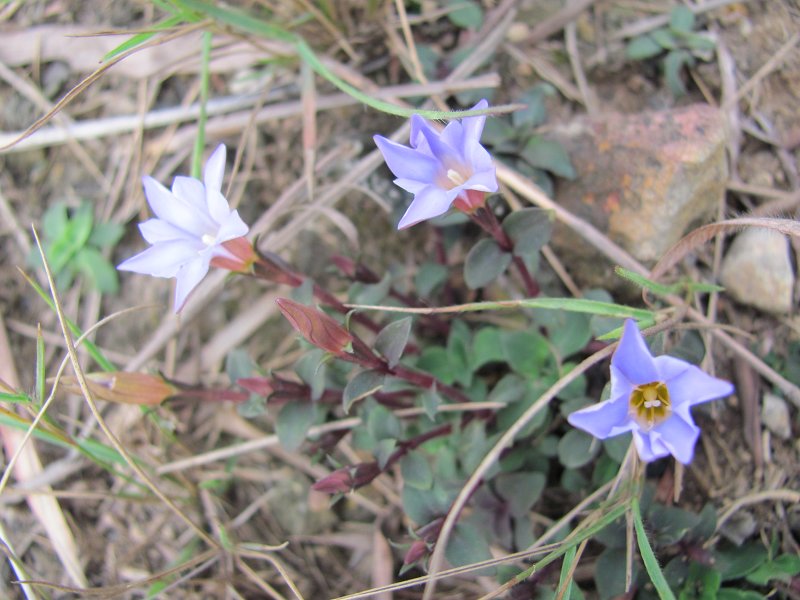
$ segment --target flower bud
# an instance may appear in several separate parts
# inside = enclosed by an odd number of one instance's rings
[[[344,356],[348,354],[345,349],[353,342],[353,337],[342,325],[319,309],[307,306],[286,298],[278,298],[276,301],[282,313],[290,323],[294,329],[313,345],[323,349],[337,356]]]
[[[258,257],[251,243],[246,237],[242,236],[222,243],[221,246],[225,253],[216,256],[212,259],[210,264],[215,267],[225,269],[233,272],[244,273],[249,273]]]
[[[324,493],[332,494],[349,492],[353,487],[353,480],[348,466],[337,470],[316,482],[311,486],[313,490]]]
[[[404,556],[403,563],[405,565],[410,565],[418,562],[430,552],[427,543],[423,540],[415,540],[411,545]]]
[[[180,389],[159,376],[142,373],[124,372],[113,372],[109,373],[91,373],[86,375],[86,383],[94,398],[111,402],[152,406],[160,404],[167,399],[180,393]],[[69,392],[79,394],[81,390],[76,379],[72,377],[63,377],[60,384]]]

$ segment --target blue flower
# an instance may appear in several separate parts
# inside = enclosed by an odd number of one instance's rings
[[[630,431],[640,458],[648,462],[672,454],[680,463],[690,464],[700,431],[692,419],[690,408],[694,405],[729,395],[734,391],[734,386],[729,382],[710,376],[694,365],[670,356],[652,357],[634,321],[629,319],[625,323],[622,337],[611,361],[611,392],[609,400],[569,414],[568,423],[600,439],[611,437]]]
[[[414,199],[398,225],[398,230],[443,214],[456,202],[457,207],[468,212],[482,205],[486,193],[497,191],[498,187],[492,158],[479,141],[485,122],[486,116],[467,117],[460,121],[452,121],[440,133],[418,115],[412,115],[411,120],[410,147],[404,146],[379,135],[373,137],[389,168],[396,177],[395,184],[414,195]],[[487,100],[482,100],[472,109],[484,109],[488,107]]]
[[[237,256],[225,247],[226,243],[246,235],[249,229],[236,210],[231,210],[221,190],[227,148],[221,144],[209,158],[204,169],[204,182],[191,177],[177,176],[170,191],[150,176],[143,177],[144,192],[149,205],[156,217],[139,224],[141,235],[153,246],[119,264],[118,269],[159,277],[177,279],[174,309],[176,313],[180,311],[191,292],[206,275],[214,259],[238,260]]]

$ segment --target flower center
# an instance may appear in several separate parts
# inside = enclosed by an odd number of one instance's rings
[[[453,183],[454,186],[458,186],[463,185],[466,181],[466,179],[461,173],[454,169],[448,169],[446,175],[448,180]]]
[[[671,415],[671,405],[668,388],[665,383],[657,381],[637,386],[631,393],[629,401],[629,414],[641,426],[648,430],[661,423]]]
[[[203,234],[201,238],[201,241],[207,246],[211,246],[215,245],[216,237],[210,234]]]

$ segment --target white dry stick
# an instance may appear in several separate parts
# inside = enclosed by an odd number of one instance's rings
[[[89,585],[80,563],[77,545],[58,502],[51,494],[53,490],[48,486],[43,489],[44,493],[30,494],[27,498],[28,505],[45,531],[67,574],[74,585],[84,588]],[[18,480],[22,483],[37,476],[44,470],[35,447],[29,443],[20,449],[24,434],[10,427],[0,427],[4,447],[7,456],[11,457],[20,452],[13,472]],[[0,315],[0,378],[17,389],[20,385],[2,316]]]

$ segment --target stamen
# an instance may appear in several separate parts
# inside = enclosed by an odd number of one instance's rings
[[[671,413],[671,406],[668,389],[665,383],[657,381],[637,386],[632,392],[629,401],[629,414],[641,426],[646,429],[650,429],[664,421]]]
[[[210,234],[203,234],[201,238],[201,241],[208,246],[210,246],[214,245],[215,241],[215,236],[214,236]]]
[[[463,175],[459,172],[453,169],[448,169],[446,174],[449,181],[453,183],[456,187],[457,186],[464,184],[466,180]]]

